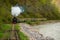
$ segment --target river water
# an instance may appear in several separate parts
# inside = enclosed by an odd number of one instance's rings
[[[49,23],[51,24],[46,24],[35,26],[33,27],[36,28],[39,32],[39,33],[43,34],[45,38],[46,37],[48,36],[54,38],[54,40],[60,40],[60,23]]]

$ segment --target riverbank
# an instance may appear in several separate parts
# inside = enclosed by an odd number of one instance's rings
[[[38,21],[27,23],[28,24],[32,26],[39,25],[46,24],[55,23],[60,22],[60,20],[47,20],[43,21]]]

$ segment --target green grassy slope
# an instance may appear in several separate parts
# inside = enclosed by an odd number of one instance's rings
[[[1,0],[0,3],[0,23],[10,23],[11,21],[12,16],[11,13],[11,6],[17,4],[17,3],[25,8],[26,11],[17,17],[22,18],[45,18],[55,20],[56,19],[60,19],[60,15],[59,17],[60,13],[58,11],[57,7],[54,6],[56,5],[51,4],[51,0],[24,0],[26,1],[22,0]]]
[[[6,39],[10,37],[11,33],[10,31],[9,33],[9,29],[11,32],[12,27],[12,24],[0,24],[0,40],[5,38]],[[19,27],[17,23],[15,26],[15,30],[17,30],[18,31],[19,39],[24,40],[29,40],[28,36],[24,34],[24,33],[20,31],[20,29],[21,31],[20,26]]]

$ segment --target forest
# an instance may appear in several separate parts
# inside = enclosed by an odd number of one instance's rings
[[[12,18],[13,16],[11,14],[11,7],[17,5],[15,4],[20,4],[18,5],[24,7],[24,10],[26,10],[17,17],[19,18],[46,18],[48,20],[60,20],[60,14],[57,7],[53,4],[52,3],[51,4],[52,0],[0,0],[0,23],[11,23]]]

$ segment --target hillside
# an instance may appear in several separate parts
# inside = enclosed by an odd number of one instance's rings
[[[1,0],[0,3],[0,23],[3,23],[1,22],[6,23],[11,23],[12,16],[11,13],[11,6],[16,5],[18,2],[19,5],[24,7],[25,11],[24,13],[20,13],[22,14],[17,17],[22,18],[46,18],[48,20],[55,20],[60,19],[60,14],[57,8],[58,7],[54,7],[56,6],[50,3],[53,1],[49,0]]]

